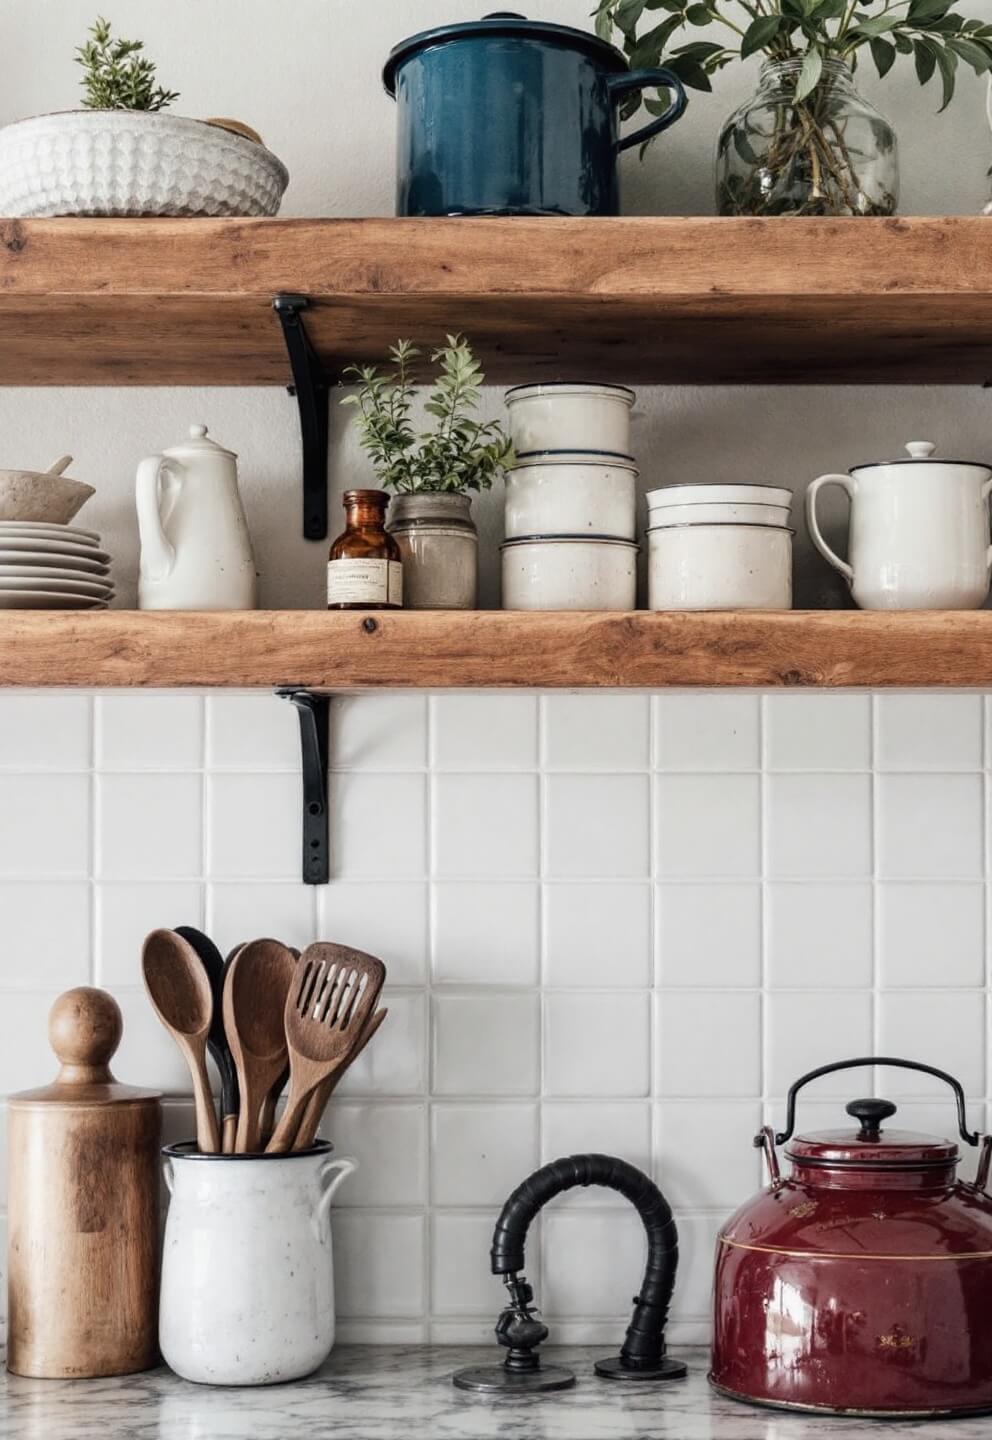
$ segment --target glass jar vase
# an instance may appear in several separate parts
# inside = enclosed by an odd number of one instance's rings
[[[717,210],[720,215],[881,216],[895,214],[898,196],[897,141],[890,124],[855,90],[850,67],[839,59],[825,59],[819,83],[798,103],[795,97],[803,59],[765,62],[756,94],[728,118],[718,138],[716,165]]]

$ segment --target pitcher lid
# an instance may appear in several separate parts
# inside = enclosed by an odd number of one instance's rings
[[[990,467],[986,463],[969,460],[958,460],[932,459],[936,446],[933,442],[925,441],[906,442],[904,447],[909,455],[890,460],[867,462],[850,467],[850,473],[877,468],[887,468],[894,465],[911,465],[925,463],[940,465],[975,468],[989,473]]]
[[[189,438],[162,452],[169,457],[184,458],[191,454],[210,453],[223,455],[233,459],[237,458],[235,453],[209,438],[207,425],[194,424],[189,427]]]
[[[625,72],[629,68],[626,58],[617,48],[590,32],[568,26],[533,20],[513,12],[493,12],[479,20],[438,26],[415,34],[398,43],[391,51],[383,71],[383,83],[388,94],[395,96],[396,74],[401,64],[417,52],[451,40],[486,37],[543,40],[557,43],[560,47],[580,50],[596,59],[604,70],[613,73]]]

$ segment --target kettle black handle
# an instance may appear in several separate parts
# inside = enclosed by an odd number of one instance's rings
[[[924,1063],[889,1057],[863,1057],[828,1064],[807,1072],[793,1083],[788,1092],[785,1129],[774,1137],[776,1144],[781,1145],[787,1142],[794,1132],[796,1100],[799,1090],[812,1081],[828,1074],[852,1068],[881,1065],[913,1070],[931,1075],[950,1086],[955,1096],[959,1134],[968,1145],[976,1146],[979,1142],[979,1133],[968,1131],[964,1093],[960,1082],[946,1072]]]
[[[648,140],[673,124],[681,117],[687,107],[687,97],[682,83],[672,71],[665,68],[634,71],[608,76],[606,82],[611,98],[632,90],[641,90],[652,87],[674,91],[674,97],[668,109],[659,117],[631,134],[616,141],[616,150],[621,151]]]

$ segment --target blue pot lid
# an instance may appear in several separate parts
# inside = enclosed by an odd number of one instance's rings
[[[383,71],[383,81],[387,93],[394,96],[396,74],[400,65],[414,54],[430,46],[439,45],[449,40],[490,37],[542,40],[557,44],[562,48],[575,49],[592,57],[609,73],[623,73],[629,68],[626,58],[618,49],[589,32],[572,27],[539,21],[532,21],[512,12],[495,12],[479,20],[440,26],[414,35],[398,43],[391,51]]]

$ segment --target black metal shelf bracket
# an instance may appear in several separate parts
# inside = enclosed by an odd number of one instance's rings
[[[297,709],[300,728],[303,803],[302,828],[302,883],[313,885],[328,884],[330,876],[329,812],[328,782],[329,752],[330,696],[292,687],[283,687],[276,692],[279,697],[289,700]]]
[[[297,294],[279,294],[273,298],[273,307],[281,325],[293,376],[289,392],[296,397],[300,418],[303,461],[303,536],[309,540],[327,539],[328,531],[328,461],[330,384],[306,331],[303,314],[310,304],[309,297]]]

